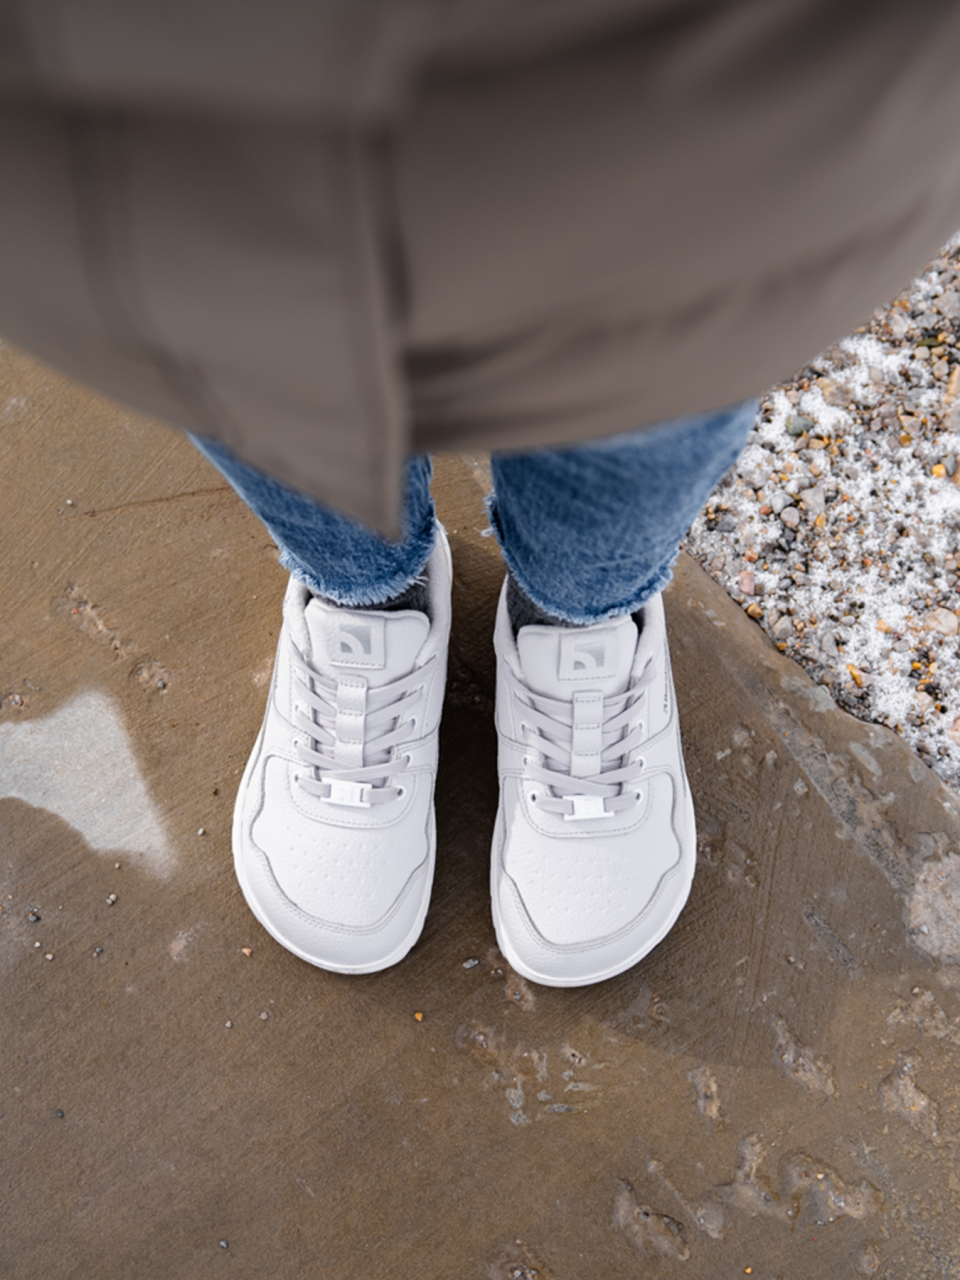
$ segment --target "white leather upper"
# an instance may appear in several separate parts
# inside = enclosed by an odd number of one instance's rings
[[[641,633],[630,616],[584,628],[523,627],[515,641],[503,592],[495,631],[498,662],[497,716],[501,797],[493,848],[492,887],[500,943],[511,964],[536,981],[566,985],[597,980],[630,966],[662,937],[687,897],[695,858],[693,814],[683,766],[661,597],[656,596],[644,607]],[[515,691],[518,678],[527,691],[570,702],[574,747],[577,742],[577,700],[587,696],[586,731],[580,734],[587,761],[598,733],[588,727],[604,716],[604,700],[631,690],[637,695],[631,704],[643,725],[642,740],[629,754],[630,763],[642,762],[632,805],[601,817],[577,818],[545,810],[536,801],[543,783],[530,777],[541,741],[524,729],[525,707]]]
[[[280,942],[317,965],[350,971],[371,970],[399,960],[419,934],[431,886],[435,854],[433,795],[450,623],[450,555],[441,529],[428,570],[432,613],[339,609],[311,596],[309,590],[291,578],[284,601],[284,620],[264,723],[237,797],[234,845],[238,876],[253,911]],[[364,706],[395,681],[416,670],[422,673],[410,736],[372,759],[364,755]],[[302,754],[312,736],[301,725],[310,719],[297,669],[305,670],[293,646],[311,670],[328,681],[336,707],[333,746],[337,768],[321,780]],[[367,789],[343,787],[348,804],[316,793],[341,771],[388,762],[396,798],[370,805],[355,802]],[[405,703],[399,700],[397,725],[404,723]],[[309,777],[312,790],[300,781]]]

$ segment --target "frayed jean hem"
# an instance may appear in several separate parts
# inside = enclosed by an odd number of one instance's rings
[[[415,571],[399,571],[393,576],[358,588],[355,581],[318,576],[291,551],[282,548],[279,560],[280,564],[293,578],[307,587],[314,593],[340,606],[350,608],[374,608],[399,596],[423,576],[435,543],[437,523],[433,518],[428,531],[404,542],[404,548],[408,555],[407,565],[418,562],[419,566]]]
[[[528,576],[504,542],[498,520],[495,494],[489,494],[485,500],[490,526],[497,540],[505,565],[522,590],[532,602],[549,615],[575,626],[586,626],[612,618],[634,614],[669,585],[679,552],[677,551],[637,589],[626,597],[609,603],[605,602],[578,609],[561,603],[542,592]]]
[[[404,474],[403,537],[395,542],[384,538],[376,531],[326,507],[308,495],[291,488],[242,460],[220,441],[193,434],[193,443],[229,482],[241,498],[263,522],[280,551],[280,564],[313,592],[346,607],[375,607],[401,594],[422,575],[435,543],[437,523],[430,488],[432,465],[429,458],[421,454],[408,459]]]

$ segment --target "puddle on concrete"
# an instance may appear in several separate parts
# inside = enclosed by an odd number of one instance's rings
[[[0,724],[0,797],[17,799],[61,817],[98,853],[113,856],[120,854],[158,877],[171,874],[176,861],[161,815],[146,787],[117,705],[105,694],[93,690],[77,696],[51,714],[37,719]]]

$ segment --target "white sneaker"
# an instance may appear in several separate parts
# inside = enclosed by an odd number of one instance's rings
[[[240,784],[234,815],[233,842],[236,873],[250,908],[273,937],[294,954],[324,969],[354,974],[378,971],[401,960],[421,933],[432,885],[436,848],[433,796],[450,624],[451,560],[446,536],[441,528],[427,569],[431,613],[339,608],[325,603],[291,578],[286,594],[277,656],[264,723]]]
[[[514,970],[537,983],[565,988],[596,982],[625,971],[650,951],[673,926],[689,894],[695,866],[696,846],[694,810],[683,764],[661,596],[657,595],[643,607],[641,633],[630,616],[579,628],[532,625],[521,628],[515,640],[508,614],[505,585],[500,601],[495,636],[498,663],[497,710],[501,792],[490,863],[493,912],[499,946]]]

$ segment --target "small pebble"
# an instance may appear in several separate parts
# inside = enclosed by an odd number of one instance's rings
[[[54,954],[49,952],[45,954],[45,959],[48,961],[54,961]]]
[[[66,505],[69,506],[73,506],[74,504],[73,500],[71,499],[66,499]]]
[[[259,1016],[261,1020],[265,1021],[269,1019],[270,1015],[269,1011],[262,1011]]]
[[[61,1109],[57,1108],[54,1112],[54,1117],[58,1119],[65,1119],[65,1112]]]
[[[39,913],[35,908],[27,914],[27,920],[32,923],[36,923],[40,921],[41,917]]]
[[[93,954],[96,958],[103,954],[103,946],[98,946],[94,948]]]
[[[229,1245],[228,1241],[224,1239],[219,1241],[219,1247],[222,1249],[228,1249]]]
[[[826,504],[826,496],[822,486],[818,485],[811,488],[804,493],[802,503],[804,510],[809,512],[817,518],[825,512]]]
[[[112,893],[107,896],[106,901],[107,905],[114,905],[117,901],[117,894]]]
[[[229,1020],[224,1023],[226,1029],[231,1029],[233,1028],[233,1024],[231,1020]]]
[[[157,688],[162,690],[166,688],[166,682],[161,679],[156,682]]]
[[[478,958],[471,957],[463,962],[462,967],[466,970],[472,969],[478,966],[480,962]]]
[[[35,949],[40,949],[42,945],[41,941],[37,941],[33,944]]]
[[[960,620],[955,613],[944,608],[938,608],[925,615],[923,622],[924,630],[933,631],[951,637],[957,635],[960,628]]]
[[[200,827],[197,832],[198,836],[204,836],[206,833],[205,828],[201,827]]]

